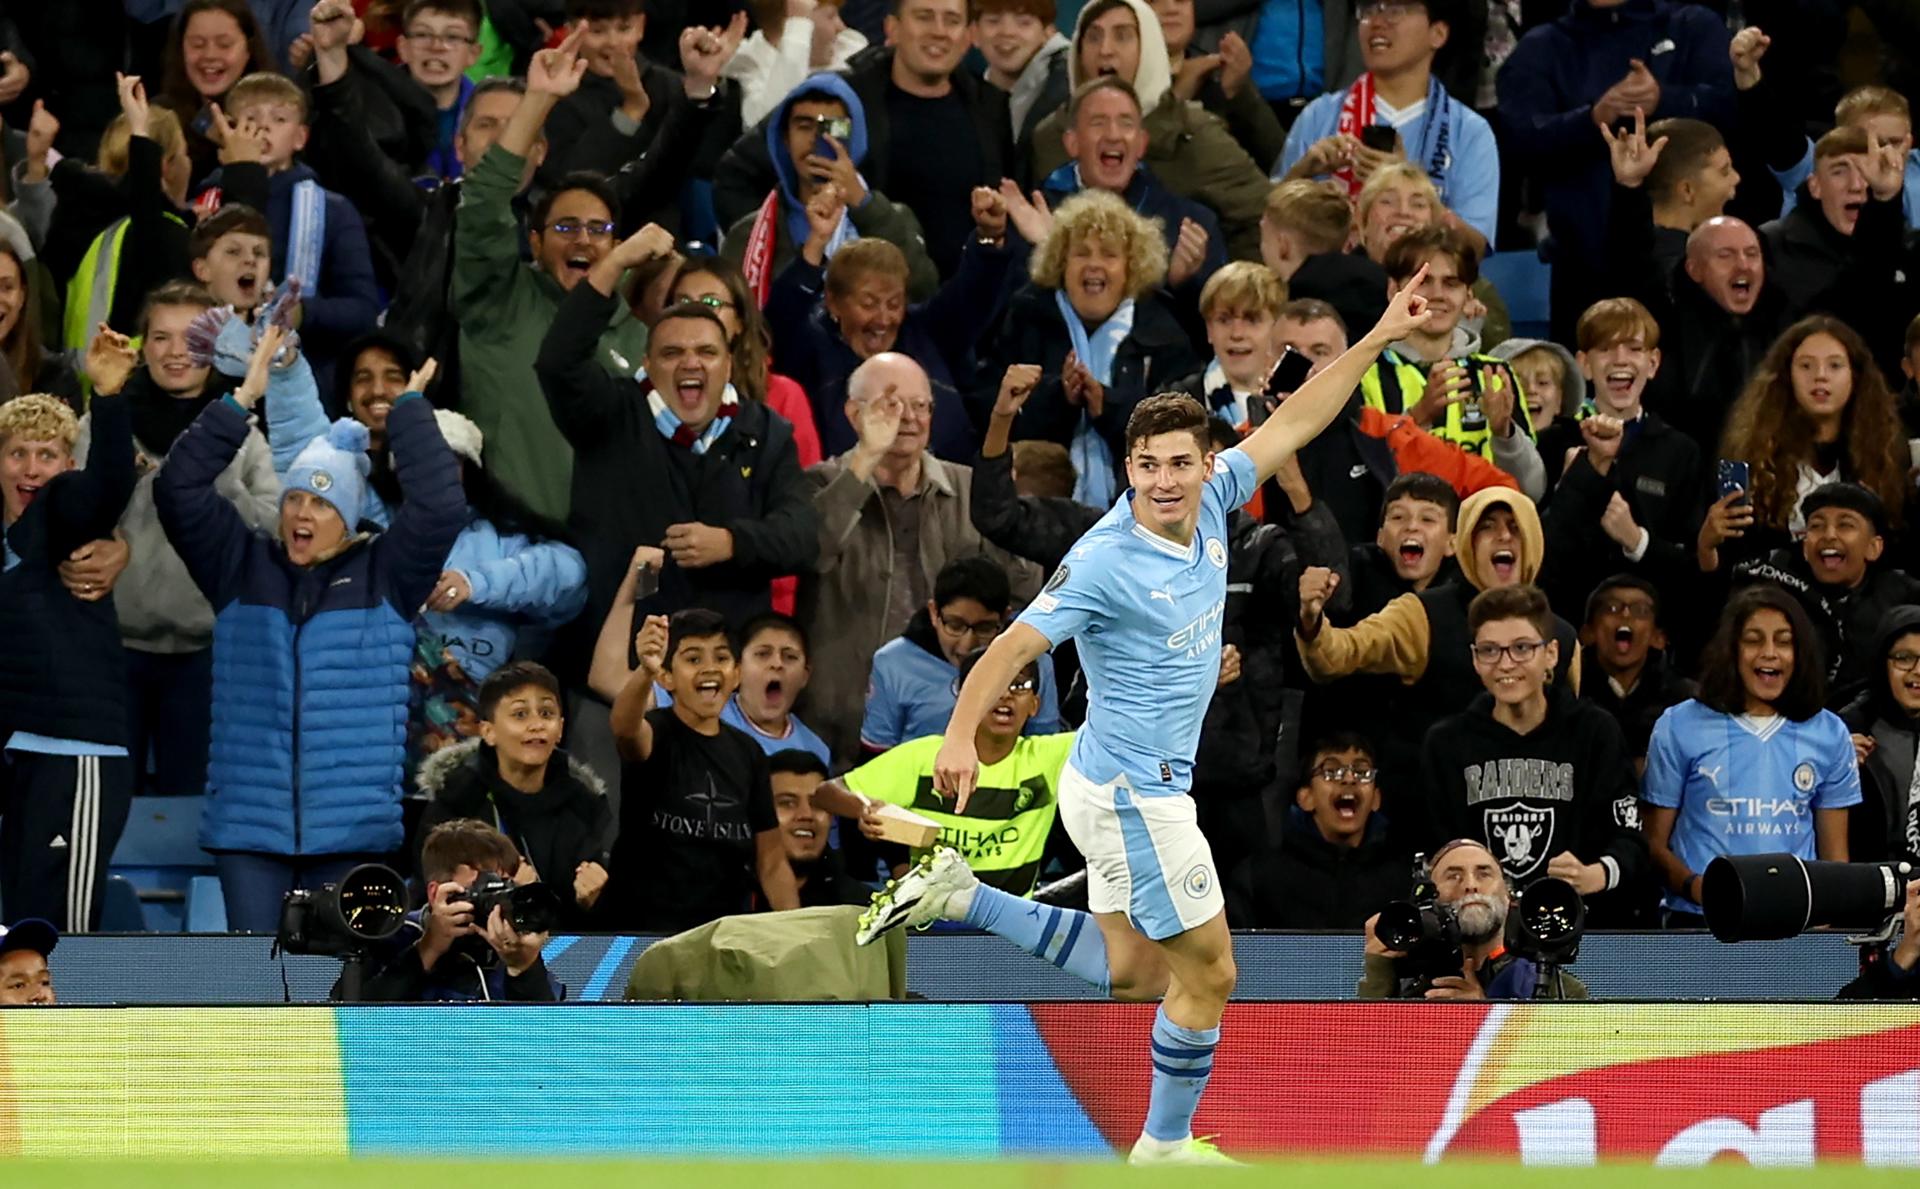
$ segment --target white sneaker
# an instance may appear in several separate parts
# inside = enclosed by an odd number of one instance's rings
[[[922,929],[936,919],[963,919],[978,880],[955,849],[942,846],[929,853],[901,876],[889,882],[874,898],[860,919],[855,944],[864,946],[903,924]]]
[[[1234,1160],[1222,1153],[1211,1141],[1211,1137],[1195,1138],[1190,1136],[1182,1140],[1162,1141],[1151,1138],[1143,1133],[1129,1154],[1127,1164],[1132,1165],[1179,1165],[1242,1166],[1242,1162]]]

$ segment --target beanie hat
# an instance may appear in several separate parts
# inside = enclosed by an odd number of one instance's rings
[[[342,418],[334,422],[325,436],[311,441],[299,452],[285,480],[282,498],[296,490],[308,492],[327,502],[338,512],[350,533],[356,531],[363,509],[371,460],[368,455],[369,435],[366,426],[350,418]]]
[[[440,409],[435,411],[435,419],[442,436],[450,449],[458,456],[476,466],[482,465],[483,433],[471,419],[452,410]]]

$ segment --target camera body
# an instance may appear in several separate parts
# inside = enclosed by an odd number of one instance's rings
[[[474,924],[484,929],[495,908],[502,908],[505,923],[517,934],[548,933],[558,924],[564,905],[553,891],[541,882],[521,885],[505,877],[491,873],[482,873],[473,880],[463,898],[473,905],[472,919]]]
[[[408,902],[406,883],[394,870],[379,864],[363,864],[352,869],[342,880],[313,889],[295,889],[285,896],[275,945],[286,953],[349,957],[362,955],[369,945],[395,935],[404,923]]]
[[[1391,903],[1381,911],[1375,925],[1376,936],[1388,949],[1400,951],[1406,956],[1395,960],[1396,974],[1405,989],[1409,984],[1424,989],[1435,978],[1460,975],[1464,964],[1457,916],[1451,906],[1438,902],[1430,885],[1417,889],[1415,899]]]

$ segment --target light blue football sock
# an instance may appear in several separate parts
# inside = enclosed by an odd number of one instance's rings
[[[1148,1110],[1144,1131],[1150,1138],[1164,1142],[1183,1140],[1191,1135],[1193,1117],[1212,1070],[1214,1051],[1220,1036],[1220,1027],[1202,1030],[1182,1027],[1169,1020],[1163,1004],[1156,1013],[1151,1042],[1153,1069]]]
[[[1103,934],[1088,913],[1042,904],[981,884],[975,887],[964,923],[1001,937],[1096,987],[1104,995],[1110,992],[1109,970]]]

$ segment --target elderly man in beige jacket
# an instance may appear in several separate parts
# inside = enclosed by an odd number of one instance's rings
[[[971,468],[938,459],[926,449],[935,399],[926,373],[911,357],[883,352],[866,360],[850,378],[846,415],[860,435],[852,450],[809,468],[820,525],[820,553],[815,575],[804,583],[800,609],[813,643],[813,676],[807,692],[806,719],[830,745],[837,768],[859,759],[859,733],[872,656],[883,644],[902,633],[915,611],[928,605],[936,573],[951,560],[980,553],[1003,565],[1011,578],[1017,605],[1035,595],[1044,576],[1037,567],[986,543],[969,520]]]

